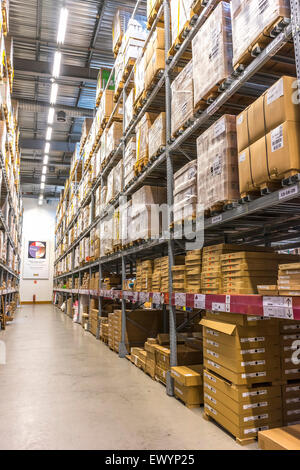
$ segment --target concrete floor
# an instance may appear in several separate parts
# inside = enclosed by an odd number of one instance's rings
[[[256,449],[256,444],[241,448],[232,438],[214,424],[202,419],[202,409],[189,410],[175,399],[167,396],[164,387],[151,379],[125,359],[121,359],[104,345],[51,305],[39,306],[24,306],[19,309],[15,320],[4,332],[0,332],[0,340],[5,341],[7,352],[7,364],[0,366],[0,449],[160,449]]]

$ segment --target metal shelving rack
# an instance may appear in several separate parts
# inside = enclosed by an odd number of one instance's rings
[[[130,196],[144,184],[157,184],[158,180],[167,186],[168,205],[173,205],[173,177],[175,170],[197,155],[189,157],[195,145],[195,137],[209,127],[222,114],[230,109],[236,113],[242,110],[245,106],[237,106],[231,99],[238,92],[254,99],[275,82],[277,77],[270,74],[260,73],[269,60],[284,62],[290,59],[279,54],[282,48],[290,44],[294,45],[296,72],[300,81],[300,0],[290,0],[291,8],[291,22],[286,24],[270,43],[247,67],[232,75],[216,99],[202,112],[196,113],[190,125],[175,139],[171,139],[171,82],[175,75],[175,66],[182,63],[184,53],[190,48],[192,40],[216,4],[217,0],[208,0],[198,17],[194,17],[184,40],[173,57],[168,57],[171,41],[170,29],[166,27],[170,22],[170,8],[168,0],[163,0],[155,21],[149,32],[148,41],[160,18],[164,17],[165,31],[165,69],[147,95],[141,109],[124,133],[120,144],[83,202],[82,207],[94,199],[95,189],[106,180],[108,172],[120,159],[124,153],[126,143],[145,112],[159,106],[164,99],[166,115],[166,148],[134,180],[111,204],[116,207],[121,196]],[[148,241],[102,258],[56,277],[54,281],[63,280],[72,277],[72,289],[53,289],[64,296],[87,295],[99,298],[99,326],[101,319],[103,298],[119,299],[122,303],[122,338],[119,354],[123,358],[127,353],[125,345],[125,334],[126,302],[144,303],[150,299],[155,303],[169,309],[170,347],[171,351],[170,364],[175,367],[177,363],[176,338],[176,307],[187,307],[200,309],[211,308],[212,302],[234,313],[254,314],[259,312],[263,315],[270,313],[261,296],[241,296],[177,294],[172,294],[172,268],[175,254],[185,252],[185,240],[177,239],[176,233],[172,233],[170,239],[160,239]],[[300,184],[299,179],[284,181],[287,186],[254,200],[244,201],[213,217],[204,220],[205,244],[224,243],[248,243],[268,246],[272,243],[277,249],[298,247],[300,234]],[[102,289],[101,280],[103,268],[107,265],[122,273],[122,282],[125,278],[128,266],[139,257],[149,258],[169,254],[169,293],[139,293],[119,291],[106,291]],[[80,276],[85,271],[93,272],[99,270],[100,275],[99,290],[74,290],[74,276]],[[292,310],[279,302],[274,307],[279,317],[300,319],[300,303],[295,296]],[[74,249],[81,239],[101,220],[107,216],[105,209],[56,262],[57,263],[68,253],[72,252],[74,261]],[[133,73],[132,71],[115,106],[115,111],[121,102],[125,103],[126,95]],[[167,394],[173,395],[172,381],[169,375],[167,379]],[[65,235],[75,222],[76,216],[63,233],[56,245],[61,243]],[[138,0],[132,16],[134,17],[141,5],[143,0]],[[108,84],[114,73],[113,67]]]

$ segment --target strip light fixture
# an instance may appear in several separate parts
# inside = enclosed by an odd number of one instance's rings
[[[41,177],[41,182],[44,183],[45,183],[46,177],[46,176],[44,173]]]
[[[42,191],[45,187],[45,183],[43,182],[41,182],[40,188]]]
[[[45,149],[45,154],[49,154],[50,148],[50,143],[48,142],[46,142]]]
[[[57,42],[58,44],[62,44],[64,43],[67,25],[68,13],[68,9],[64,7],[62,7],[60,12],[59,27],[58,26]]]
[[[54,115],[55,111],[54,107],[50,107],[49,109],[48,118],[48,124],[53,124],[54,120]]]
[[[47,170],[47,166],[45,164],[42,169],[42,174],[46,174]]]
[[[52,132],[52,127],[48,127],[47,129],[46,136],[46,140],[49,141],[51,140]]]
[[[44,156],[43,164],[46,165],[48,164],[48,160],[49,156],[47,154],[45,155]]]
[[[58,78],[60,73],[60,68],[62,55],[60,51],[56,51],[54,57],[54,61],[52,75],[54,78]]]
[[[53,81],[51,89],[50,102],[51,104],[55,104],[56,102],[58,90],[58,84],[54,82]]]

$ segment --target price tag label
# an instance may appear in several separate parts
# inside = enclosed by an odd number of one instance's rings
[[[194,299],[194,308],[201,309],[205,309],[206,294],[195,294]]]
[[[179,307],[185,307],[186,305],[186,295],[183,293],[175,293],[175,305]]]
[[[296,185],[279,191],[279,200],[281,200],[294,195],[298,194],[298,186]]]
[[[219,215],[212,218],[212,224],[214,224],[218,223],[222,221],[222,214]]]
[[[263,297],[263,306],[264,316],[270,318],[290,319],[294,319],[293,305],[293,301],[292,297]]]
[[[153,304],[157,305],[161,305],[162,301],[162,298],[161,293],[157,292],[154,292],[152,298],[152,300]]]
[[[149,302],[149,293],[144,292],[140,292],[139,295],[139,301],[143,303],[148,302]]]

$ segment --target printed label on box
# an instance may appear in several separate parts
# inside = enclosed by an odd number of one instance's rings
[[[283,139],[283,126],[281,125],[271,131],[271,151],[274,152],[282,148],[283,148],[284,144]]]
[[[295,186],[284,189],[280,191],[279,192],[279,200],[292,196],[298,194],[298,187],[296,184]]]
[[[283,79],[281,78],[276,84],[271,87],[267,93],[267,104],[269,105],[279,98],[284,95]]]
[[[205,309],[205,306],[206,298],[205,294],[195,294],[194,299],[194,308],[201,309]]]

